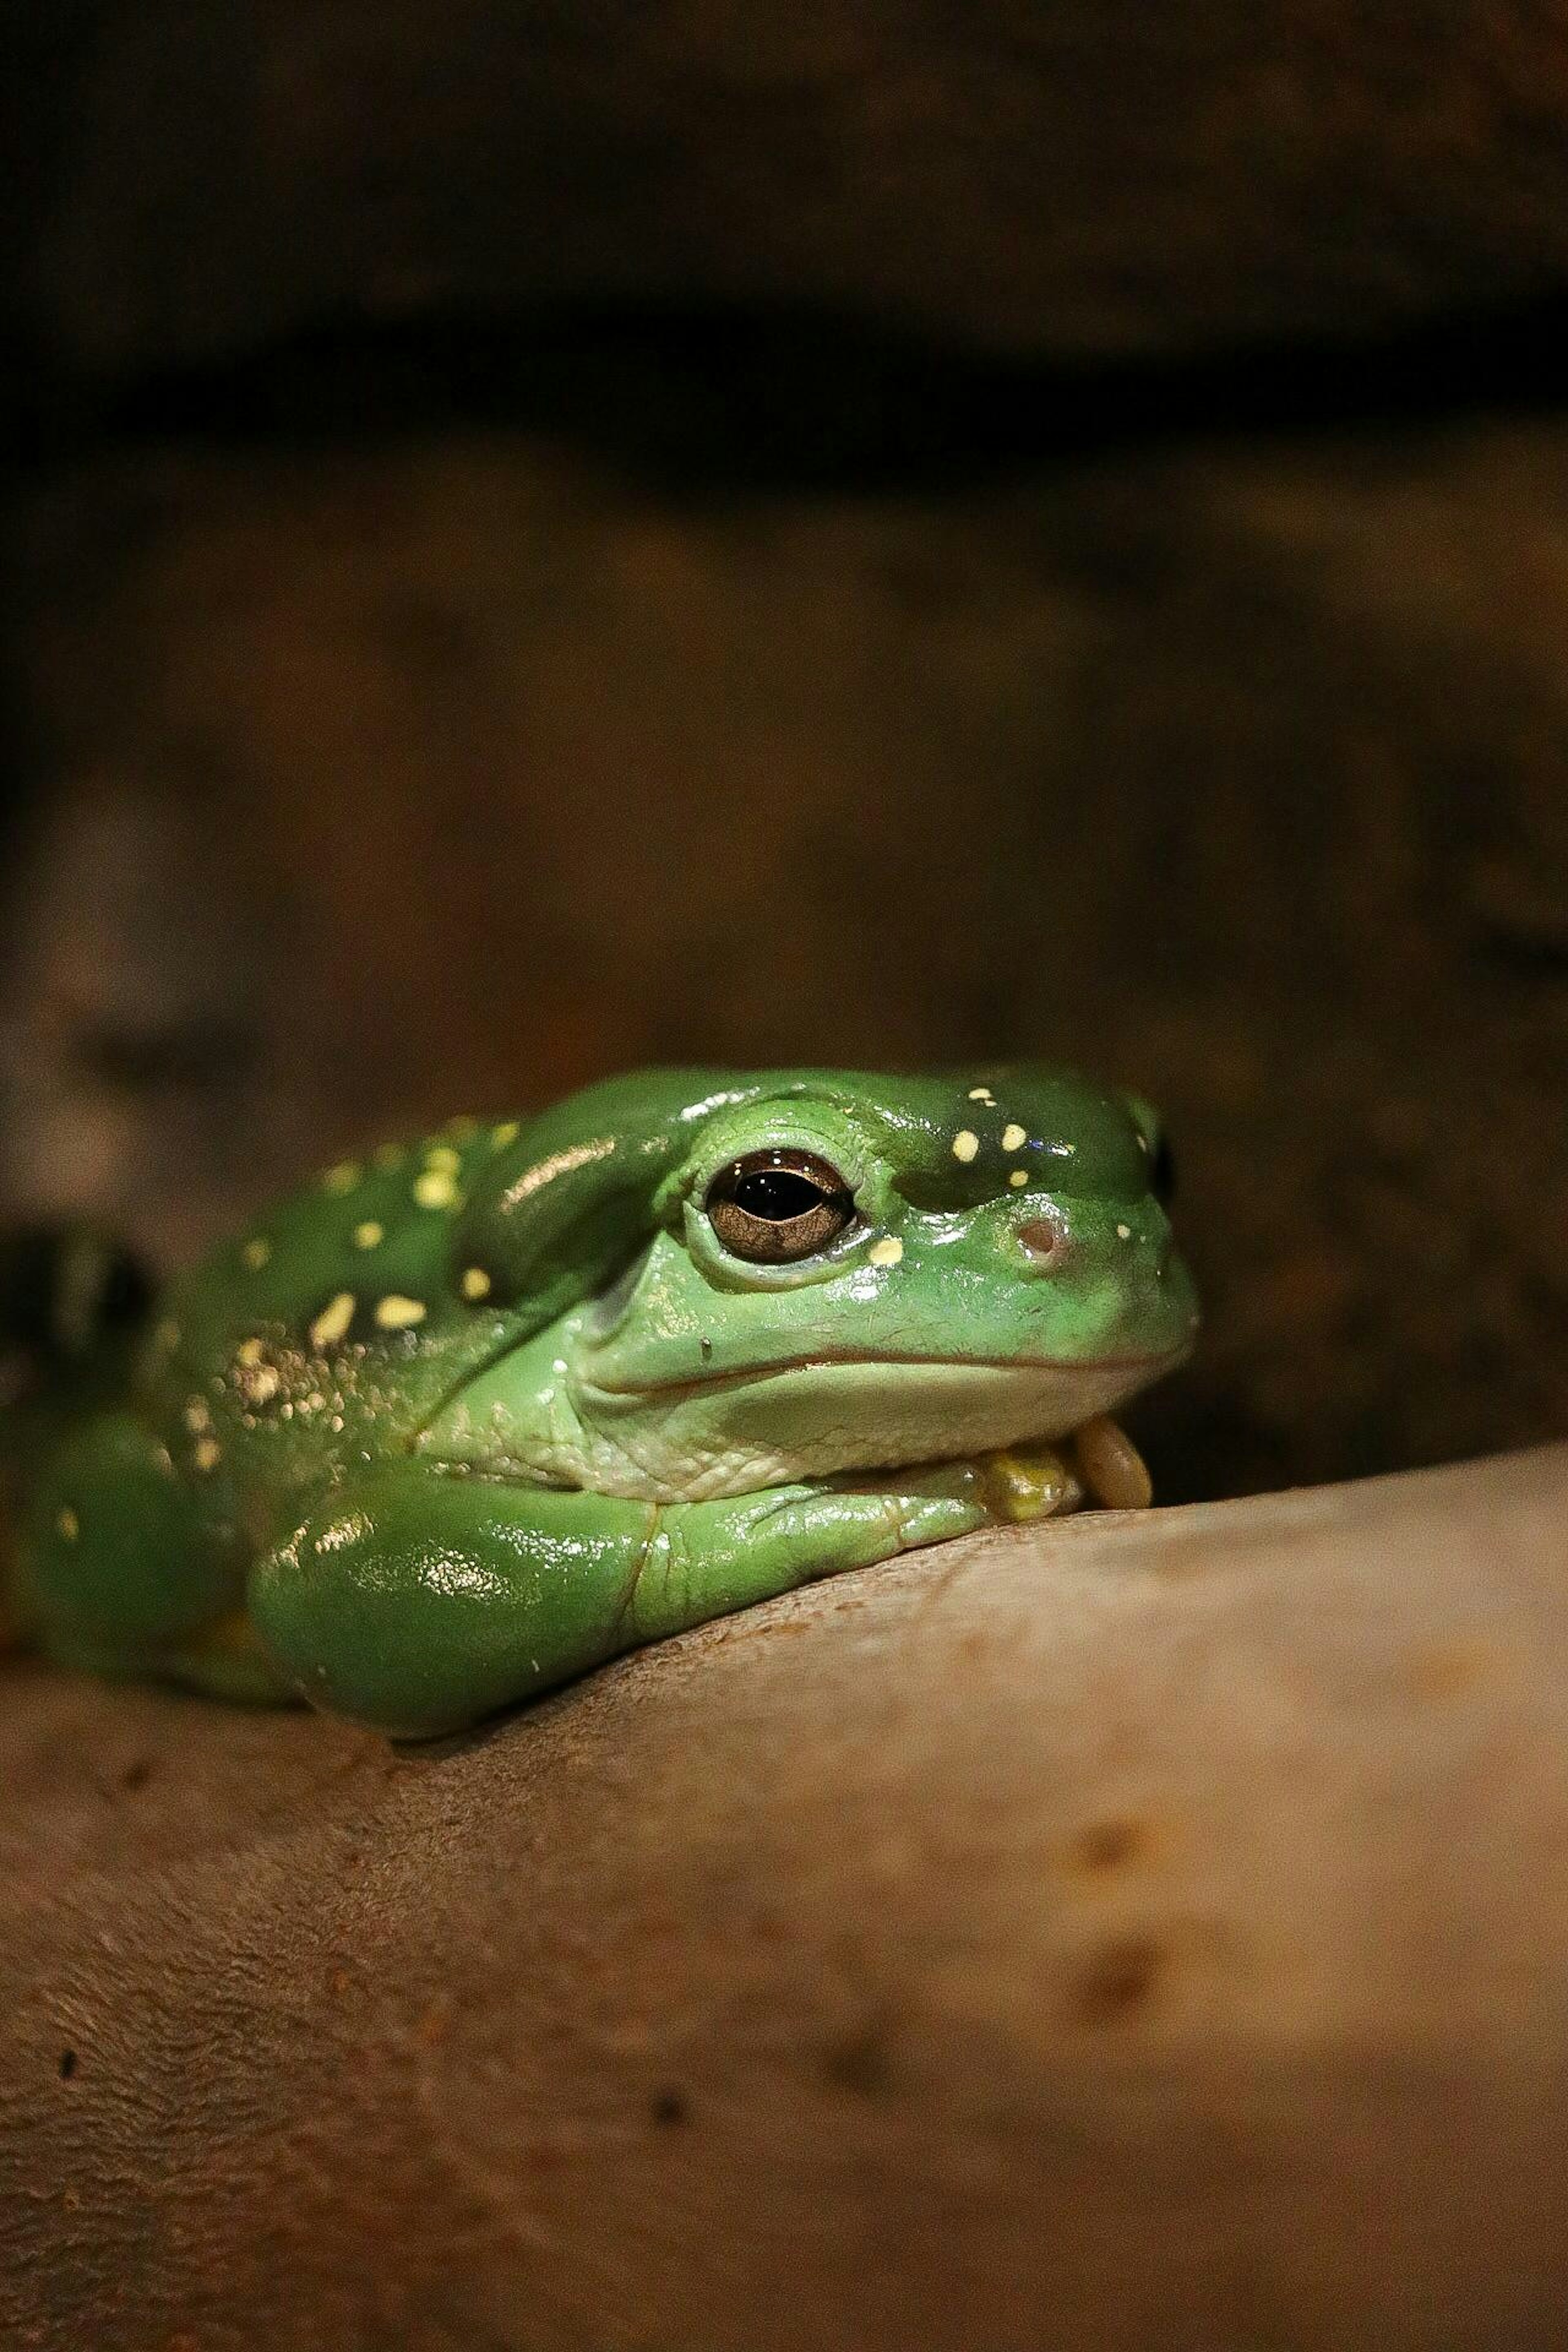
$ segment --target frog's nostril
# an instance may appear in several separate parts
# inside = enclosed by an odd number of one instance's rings
[[[1047,1218],[1036,1218],[1017,1228],[1017,1240],[1028,1256],[1042,1267],[1050,1263],[1060,1252],[1064,1237],[1060,1226],[1053,1220]]]

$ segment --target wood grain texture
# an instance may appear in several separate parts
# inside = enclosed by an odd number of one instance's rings
[[[309,1717],[260,1717],[16,1669],[0,1685],[0,2337],[33,2347],[1082,2347],[1556,2346],[1568,2282],[1568,1448],[1417,1475],[977,1539],[808,1591],[631,1660],[468,1741],[404,1752]]]

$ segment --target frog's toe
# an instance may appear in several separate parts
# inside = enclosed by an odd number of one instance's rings
[[[1045,1444],[999,1450],[982,1458],[978,1465],[987,1503],[995,1518],[1019,1525],[1076,1509],[1085,1499],[1083,1485],[1065,1454],[1054,1445]]]
[[[1086,1423],[1073,1434],[1073,1451],[1079,1475],[1091,1497],[1105,1508],[1146,1509],[1153,1500],[1151,1476],[1140,1452],[1123,1429],[1108,1415],[1100,1415]]]

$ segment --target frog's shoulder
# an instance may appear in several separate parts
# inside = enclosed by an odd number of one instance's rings
[[[141,1367],[142,1395],[163,1419],[201,1383],[255,1391],[240,1375],[259,1370],[270,1402],[291,1402],[290,1383],[308,1382],[307,1400],[349,1385],[357,1399],[383,1398],[385,1415],[417,1413],[427,1391],[460,1379],[489,1348],[534,1334],[616,1276],[655,1228],[658,1187],[689,1150],[693,1132],[717,1107],[752,1098],[767,1082],[763,1075],[665,1068],[601,1080],[531,1118],[454,1118],[438,1133],[339,1161],[254,1220],[174,1285],[163,1299]]]
[[[424,1307],[423,1316],[406,1316],[405,1328],[442,1313],[448,1288],[458,1301],[474,1305],[483,1281],[463,1282],[465,1269],[453,1264],[456,1227],[476,1177],[521,1132],[518,1121],[464,1118],[454,1119],[437,1134],[381,1145],[366,1154],[336,1161],[248,1221],[171,1287],[165,1304],[195,1319],[206,1306],[244,1318],[314,1322],[331,1300],[352,1292],[355,1316],[382,1329],[399,1328],[398,1299]]]
[[[394,1397],[410,1412],[495,1346],[498,1335],[488,1272],[464,1261],[459,1223],[470,1188],[521,1132],[518,1121],[458,1119],[436,1135],[392,1144],[335,1163],[264,1210],[163,1291],[152,1319],[140,1369],[141,1392],[158,1421],[173,1399],[184,1410],[190,1392],[232,1387],[243,1397],[260,1391],[268,1403],[288,1402],[294,1385],[319,1393],[324,1366],[366,1399],[374,1390],[390,1412]]]

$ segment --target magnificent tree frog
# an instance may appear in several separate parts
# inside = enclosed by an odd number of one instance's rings
[[[430,1735],[462,1726],[630,1648],[816,1578],[977,1528],[1095,1500],[1144,1501],[1140,1466],[1106,1415],[1188,1352],[1196,1308],[1165,1214],[1167,1154],[1145,1102],[1034,1064],[912,1078],[833,1070],[659,1070],[599,1083],[530,1121],[455,1119],[438,1137],[334,1166],[151,1301],[118,1370],[70,1410],[27,1422],[9,1614],[55,1658],[114,1673],[155,1673],[238,1697],[302,1696],[394,1735]]]

